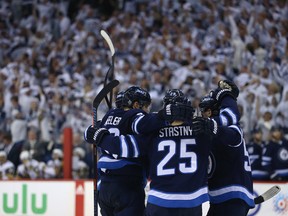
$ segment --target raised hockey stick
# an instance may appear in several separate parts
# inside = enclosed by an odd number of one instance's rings
[[[97,111],[99,106],[101,102],[114,88],[119,85],[119,81],[117,80],[112,80],[112,81],[105,85],[101,91],[97,94],[93,101],[93,127],[96,124],[97,120]]]
[[[93,123],[93,127],[96,125],[97,121],[97,114],[98,108],[102,100],[117,86],[119,85],[119,81],[117,80],[113,80],[110,82],[105,86],[101,90],[96,96],[93,101]],[[93,173],[94,193],[94,216],[97,216],[98,214],[97,195],[97,181],[98,177],[97,164],[97,149],[95,145],[93,145]]]
[[[280,192],[281,189],[280,186],[276,185],[272,187],[268,190],[259,196],[255,198],[254,199],[254,203],[257,204],[255,205],[260,204],[273,197]]]
[[[100,33],[101,35],[104,39],[108,45],[110,50],[112,59],[111,64],[111,65],[108,70],[105,76],[104,83],[104,87],[107,84],[108,80],[108,79],[113,80],[114,78],[114,63],[115,59],[114,54],[115,54],[115,50],[114,46],[110,37],[106,32],[107,31],[101,30]],[[105,96],[105,100],[110,110],[112,107],[112,101],[113,93],[111,90],[109,98],[109,100],[107,96]]]

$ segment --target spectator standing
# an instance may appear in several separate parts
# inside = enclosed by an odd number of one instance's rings
[[[67,15],[66,17],[62,11],[59,11],[58,14],[59,25],[60,31],[60,35],[63,36],[67,33],[70,27],[71,23],[70,19]]]
[[[2,149],[6,152],[7,156],[7,159],[13,163],[15,167],[16,170],[18,166],[21,163],[20,158],[20,154],[22,150],[22,147],[23,143],[19,142],[17,143],[13,143],[12,141],[12,137],[11,133],[7,132],[3,135],[3,137],[4,149]]]
[[[262,115],[258,121],[255,127],[260,128],[263,134],[263,140],[265,141],[269,141],[270,132],[272,128],[275,124],[273,118],[272,111],[268,110],[266,110]]]
[[[23,142],[26,140],[27,134],[27,122],[24,118],[23,113],[16,109],[12,111],[12,116],[13,118],[11,124],[11,128],[12,142],[14,143]]]
[[[1,92],[0,97],[0,130],[3,130],[5,126],[6,114],[6,112],[4,108],[5,102],[3,94]]]
[[[23,151],[26,150],[30,152],[32,158],[40,162],[41,161],[45,161],[47,152],[46,151],[46,144],[48,143],[42,142],[39,138],[39,132],[36,128],[32,127],[28,130],[27,138],[24,143],[22,149]]]

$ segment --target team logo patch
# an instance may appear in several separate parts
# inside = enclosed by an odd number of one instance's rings
[[[208,167],[207,172],[208,174],[208,178],[211,178],[216,168],[216,161],[214,156],[213,153],[210,153],[208,159]]]
[[[281,148],[278,150],[278,154],[277,154],[279,161],[285,162],[288,161],[288,150],[285,148]]]

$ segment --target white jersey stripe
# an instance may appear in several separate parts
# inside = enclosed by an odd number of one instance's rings
[[[121,153],[121,157],[128,157],[128,147],[124,136],[122,134],[120,137],[121,148],[122,152]]]
[[[134,152],[133,157],[138,157],[139,155],[139,151],[137,147],[136,141],[133,136],[129,135],[129,137],[131,141],[131,142],[133,145]]]
[[[157,191],[153,189],[152,189],[148,192],[148,196],[154,196],[162,199],[169,200],[191,200],[195,199],[200,196],[208,193],[208,188],[206,187],[204,187],[195,192],[182,194],[180,192],[179,194],[175,193],[168,193]]]
[[[209,195],[212,197],[214,197],[222,195],[227,193],[236,192],[241,192],[247,195],[250,199],[254,199],[253,193],[252,195],[246,188],[245,188],[238,186],[229,186],[231,187],[227,187],[217,190],[209,191]]]
[[[230,108],[226,108],[220,111],[220,117],[223,112],[227,112],[232,119],[232,123],[229,124],[237,124],[237,120],[236,116],[232,111]],[[225,126],[228,126],[226,125],[222,124]]]
[[[137,130],[137,126],[139,122],[144,116],[143,113],[141,116],[134,120],[133,125],[132,123],[132,128],[134,133],[139,134],[139,131]]]

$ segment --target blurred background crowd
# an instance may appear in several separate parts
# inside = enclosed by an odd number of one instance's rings
[[[173,88],[180,88],[189,96],[196,108],[200,98],[216,87],[220,79],[232,79],[240,89],[238,102],[242,115],[241,122],[251,156],[251,163],[257,161],[260,171],[263,164],[262,153],[264,146],[274,143],[286,143],[288,138],[288,42],[288,0],[178,0],[117,0],[1,0],[0,6],[0,179],[29,178],[62,178],[62,159],[63,127],[73,127],[73,179],[90,178],[92,165],[91,147],[83,139],[83,130],[92,123],[91,107],[93,98],[102,87],[105,75],[108,70],[111,59],[108,47],[100,34],[100,29],[105,29],[111,37],[116,49],[115,60],[115,78],[121,82],[116,92],[132,85],[138,85],[148,90],[152,98],[152,111],[157,111],[162,105],[162,99],[166,90]],[[288,151],[283,153],[284,166],[288,166]],[[108,110],[104,103],[100,108],[100,117]],[[265,163],[275,169],[272,159]],[[254,153],[255,145],[260,147],[258,154]],[[259,179],[272,178],[263,176]]]

